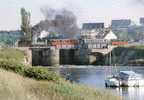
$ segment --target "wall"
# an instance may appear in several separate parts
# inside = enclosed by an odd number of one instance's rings
[[[86,48],[85,50],[81,49],[82,50],[76,49],[58,49],[42,48],[33,48],[31,49],[32,51],[32,65],[35,66],[42,65],[40,66],[45,66],[60,65],[66,65],[87,64],[89,63],[89,60]]]
[[[103,54],[99,53],[89,53],[89,50],[87,49],[58,49],[42,48],[35,48],[31,49],[32,51],[32,65],[36,66],[40,65],[43,66],[47,66],[64,65],[89,65],[89,64],[91,65],[96,64],[100,65],[104,64],[103,58]]]
[[[59,50],[52,49],[48,48],[33,48],[32,51],[32,65],[35,66],[39,65],[44,66],[59,65]]]
[[[60,52],[60,64],[62,65],[66,65],[64,64],[69,65],[76,64],[77,62],[77,55],[76,54],[77,50],[75,49],[61,49]]]
[[[16,49],[18,49],[24,52],[25,53],[24,64],[29,65],[33,64],[32,63],[32,52],[30,48],[26,47],[16,47]]]

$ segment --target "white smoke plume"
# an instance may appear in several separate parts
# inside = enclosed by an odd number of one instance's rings
[[[50,33],[46,31],[42,31],[40,34],[39,38],[41,39],[48,36],[49,34]]]

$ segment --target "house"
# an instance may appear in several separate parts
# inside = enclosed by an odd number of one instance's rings
[[[81,37],[81,38],[86,39],[95,39],[99,33],[103,30],[104,30],[104,23],[84,23],[82,27],[81,34],[80,33]]]
[[[81,34],[81,38],[86,39],[95,39],[96,37],[99,33],[98,31],[93,29],[94,30],[82,30],[80,36]]]
[[[117,37],[112,31],[110,28],[104,28],[104,23],[84,23],[81,31],[80,38],[81,36],[80,41],[80,43],[82,47],[82,48],[95,49],[102,49],[107,48],[109,44],[109,40],[117,39]]]
[[[95,30],[97,29],[87,30],[82,30],[81,33],[81,44],[83,48],[94,49],[101,49],[109,47],[108,46],[109,41],[107,40],[112,39],[116,39],[117,38],[111,31],[110,32],[108,28],[102,28],[104,29],[99,29]],[[113,36],[111,37],[109,37],[109,34]]]
[[[104,37],[103,39],[108,40],[115,40],[119,38],[110,30]]]

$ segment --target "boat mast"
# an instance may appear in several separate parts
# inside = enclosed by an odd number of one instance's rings
[[[111,67],[112,57],[111,59],[112,55],[112,51],[110,51],[110,53],[109,57],[110,55],[109,60],[109,64]],[[111,50],[111,46],[110,44],[110,48]],[[110,42],[111,44],[111,39]]]
[[[111,45],[112,47],[111,42],[111,33],[110,35],[110,53],[109,57],[110,55],[109,62],[110,67],[111,65],[112,59],[111,58],[112,56]],[[109,31],[111,31],[111,27],[109,27]]]

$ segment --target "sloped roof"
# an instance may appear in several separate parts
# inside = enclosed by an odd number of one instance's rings
[[[117,39],[117,36],[111,31],[109,31],[105,37],[104,38],[104,39],[109,40]]]

